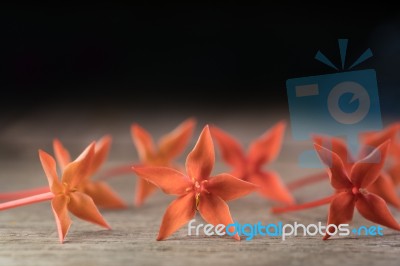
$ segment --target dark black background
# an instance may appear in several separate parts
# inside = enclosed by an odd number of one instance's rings
[[[76,104],[87,104],[94,107],[109,106],[150,106],[156,108],[184,108],[207,105],[211,108],[269,108],[278,105],[287,105],[285,83],[288,78],[332,73],[336,71],[315,60],[315,53],[319,49],[339,66],[340,61],[337,38],[349,38],[347,67],[369,47],[375,56],[354,69],[374,68],[377,72],[383,110],[394,112],[400,110],[397,103],[400,83],[400,12],[395,8],[388,6],[383,7],[365,4],[356,6],[340,5],[321,7],[300,5],[227,6],[185,5],[156,6],[148,5],[117,5],[111,6],[99,4],[92,6],[73,6],[59,7],[33,6],[5,7],[0,11],[1,43],[1,110],[27,110],[48,104],[59,106],[72,106]]]

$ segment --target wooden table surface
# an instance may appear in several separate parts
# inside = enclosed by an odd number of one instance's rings
[[[125,210],[102,212],[113,229],[109,231],[88,223],[75,219],[64,244],[59,244],[54,218],[49,201],[0,212],[0,265],[198,265],[399,265],[400,233],[385,228],[383,237],[362,236],[336,237],[328,241],[322,241],[320,236],[303,236],[291,237],[284,241],[277,237],[257,237],[250,241],[235,241],[228,237],[188,236],[186,226],[165,241],[155,241],[162,216],[168,204],[173,198],[158,192],[141,208],[134,208],[132,204],[136,178],[132,174],[113,179],[109,182],[131,206]],[[106,108],[99,110],[82,109],[78,111],[49,109],[44,108],[8,119],[7,114],[1,116],[0,121],[3,125],[0,130],[0,191],[8,191],[46,185],[46,180],[37,156],[37,150],[41,148],[51,152],[51,142],[54,137],[60,138],[75,156],[88,142],[107,134],[113,134],[114,143],[110,158],[104,168],[136,161],[137,155],[130,140],[129,127],[132,122],[138,122],[158,137],[167,132],[188,116],[197,116],[199,124],[191,148],[204,123],[213,123],[227,130],[236,136],[245,144],[279,120],[287,117],[287,113],[281,110],[271,111],[238,110],[233,112],[176,111],[160,112],[145,110],[129,110]],[[234,219],[242,223],[275,223],[279,221],[286,223],[300,222],[306,224],[326,221],[327,206],[305,211],[278,215],[269,214],[271,203],[254,194],[230,203],[231,213]],[[317,170],[298,168],[295,157],[304,146],[291,142],[289,132],[280,158],[270,167],[280,172],[286,182]],[[321,183],[295,192],[295,196],[299,203],[323,197],[331,192],[328,184]],[[371,225],[356,213],[352,226]],[[227,169],[218,161],[214,173]],[[396,219],[400,220],[399,212],[395,210]],[[201,217],[197,216],[196,220],[200,223]]]

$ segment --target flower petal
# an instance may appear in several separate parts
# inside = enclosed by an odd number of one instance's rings
[[[233,200],[244,196],[254,191],[258,187],[253,184],[239,179],[228,174],[220,174],[210,178],[207,184],[206,188],[209,192],[218,196],[225,201]]]
[[[271,200],[288,204],[292,204],[296,202],[290,192],[282,181],[277,173],[270,171],[266,172],[250,175],[248,181],[258,186],[258,191],[262,196]]]
[[[400,127],[400,123],[392,123],[391,125],[387,126],[384,130],[378,131],[366,132],[362,134],[361,134],[360,138],[364,145],[362,155],[366,156],[367,155],[374,149],[388,140],[395,141],[396,135],[398,132]],[[390,148],[391,150],[393,149],[392,144]]]
[[[327,225],[333,224],[337,226],[350,222],[352,220],[354,212],[354,206],[356,201],[354,195],[350,192],[342,192],[337,194],[331,202],[328,217]],[[327,231],[323,238],[324,240],[328,239],[330,236]],[[328,229],[333,229],[332,227]],[[334,232],[329,232],[332,233]]]
[[[371,185],[378,177],[384,165],[390,141],[386,141],[386,142],[382,144],[372,152],[368,156],[361,160],[355,163],[352,168],[350,177],[352,182],[356,187],[361,188],[365,188]]]
[[[374,183],[367,187],[368,191],[375,194],[379,196],[383,199],[389,204],[391,204],[396,207],[400,209],[400,199],[398,195],[397,194],[395,185],[393,181],[389,175],[384,171],[381,171],[380,175],[379,176]]]
[[[235,168],[245,168],[245,155],[241,146],[238,141],[231,136],[226,132],[214,126],[210,127],[211,135],[215,139],[220,151],[222,159],[228,164]]]
[[[188,176],[199,181],[209,178],[214,165],[215,159],[214,148],[209,128],[208,126],[205,126],[201,133],[199,138],[195,146],[192,151],[188,154],[186,161],[186,169]]]
[[[113,209],[126,208],[127,206],[126,205],[120,197],[113,191],[109,185],[104,182],[100,181],[95,181],[97,182],[91,182],[84,185],[83,190],[84,193],[91,197],[96,205],[97,206],[101,208],[106,208]]]
[[[56,168],[56,163],[53,157],[47,153],[42,150],[39,150],[39,157],[48,181],[50,189],[54,194],[56,194],[62,190],[62,187],[59,181]]]
[[[319,157],[324,164],[329,168],[328,172],[330,179],[331,184],[334,188],[339,190],[342,189],[351,188],[352,186],[345,169],[342,159],[335,153],[317,144],[314,144],[315,149]]]
[[[66,236],[72,223],[68,213],[67,205],[69,201],[68,197],[64,195],[60,195],[54,197],[51,202],[52,208],[55,218],[57,226],[59,238],[61,243],[63,243]]]
[[[225,201],[216,195],[205,193],[201,193],[199,201],[198,209],[201,215],[206,222],[215,225],[222,224],[226,226],[233,223],[229,208]],[[240,240],[238,233],[233,236],[236,240]]]
[[[131,134],[133,142],[136,148],[141,162],[147,162],[150,158],[154,157],[155,150],[153,140],[150,134],[143,128],[137,124],[133,124],[131,127]]]
[[[196,122],[194,119],[188,119],[182,123],[170,133],[161,138],[159,142],[159,151],[160,155],[166,158],[171,159],[175,158],[182,153],[185,149],[193,133]]]
[[[158,236],[156,240],[162,240],[166,238],[172,234],[194,217],[196,209],[195,206],[196,206],[194,193],[193,192],[181,196],[172,202],[168,207],[163,217]]]
[[[350,170],[355,161],[347,147],[347,146],[344,140],[340,138],[329,136],[317,135],[313,135],[312,140],[317,144],[337,154],[341,159],[346,170]]]
[[[81,182],[88,178],[89,172],[91,168],[91,165],[93,161],[94,154],[95,142],[91,143],[77,159],[67,165],[63,173],[62,179],[62,183],[68,184],[69,188],[73,188],[77,186]]]
[[[67,149],[66,150],[60,140],[56,139],[54,139],[53,142],[53,146],[54,154],[61,170],[62,171],[64,171],[65,168],[71,161],[70,155]]]
[[[95,150],[95,154],[94,152],[93,160],[90,172],[89,171],[89,176],[91,176],[96,173],[101,166],[106,160],[109,153],[110,147],[111,147],[112,139],[109,135],[102,137],[97,143],[96,141]]]
[[[390,155],[394,158],[396,162],[399,162],[400,160],[400,143],[398,139],[395,140],[397,141],[391,142]]]
[[[250,145],[249,150],[248,157],[250,162],[260,167],[263,164],[268,163],[276,159],[281,149],[282,143],[284,136],[286,125],[284,121],[279,122],[272,128],[265,133],[260,138],[256,140]]]
[[[399,224],[392,215],[390,211],[387,206],[386,202],[380,197],[372,193],[365,194],[360,194],[356,203],[356,207],[362,216],[368,220],[373,222],[396,230],[400,230],[400,226]]]
[[[149,196],[156,191],[157,187],[152,183],[143,178],[138,178],[136,182],[136,188],[134,202],[135,206],[139,207],[140,206],[142,205],[147,198]]]
[[[91,197],[83,193],[77,191],[70,194],[70,201],[68,205],[68,210],[72,213],[77,217],[83,220],[99,225],[108,229],[112,229],[110,227],[104,219],[94,203]]]
[[[399,185],[400,183],[400,160],[399,163],[396,163],[388,169],[388,171],[395,185]]]
[[[177,195],[181,195],[187,193],[186,189],[193,186],[193,183],[188,177],[174,169],[166,167],[134,167],[133,170],[138,176],[147,180],[155,185],[161,189],[167,194]]]

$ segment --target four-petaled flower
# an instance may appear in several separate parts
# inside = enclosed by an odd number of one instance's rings
[[[59,179],[56,168],[56,163],[53,157],[47,153],[39,149],[39,156],[45,173],[47,177],[50,189],[54,196],[51,203],[57,226],[60,241],[63,243],[64,239],[67,234],[71,224],[72,223],[68,213],[69,211],[79,218],[88,221],[106,228],[111,229],[100,213],[91,197],[82,192],[77,189],[87,177],[91,170],[91,166],[93,162],[95,151],[95,143],[91,143],[85,150],[76,160],[70,163],[66,164],[62,172],[61,182]]]
[[[78,186],[77,185],[77,190],[82,192],[90,196],[98,207],[105,208],[115,209],[120,208],[125,208],[126,205],[120,197],[111,189],[109,185],[102,181],[93,181],[91,178],[98,170],[105,161],[108,155],[111,144],[111,137],[105,136],[95,143],[95,148],[92,163],[91,163],[87,174],[85,178],[81,180]],[[56,139],[53,142],[53,147],[56,158],[62,172],[71,161],[70,157],[69,152],[65,149],[60,141]]]
[[[192,135],[196,123],[194,119],[187,119],[171,132],[160,139],[158,144],[158,148],[155,147],[154,142],[150,134],[143,128],[137,124],[133,124],[131,128],[132,139],[138,152],[141,166],[155,166],[176,167],[173,163],[173,159],[179,156],[185,149]],[[134,202],[136,206],[141,206],[148,196],[149,196],[158,188],[140,177],[137,182]]]
[[[157,240],[163,240],[172,234],[194,217],[197,209],[206,222],[214,225],[221,224],[227,225],[233,223],[228,206],[226,202],[243,196],[253,191],[256,187],[252,184],[239,179],[227,174],[221,174],[211,177],[210,176],[215,160],[213,144],[208,126],[206,126],[203,130],[194,148],[187,157],[186,162],[186,175],[174,169],[165,167],[134,167],[133,171],[142,178],[149,181],[162,189],[165,193],[179,196],[168,207],[164,215]],[[240,240],[239,236],[235,233],[234,238]]]
[[[378,177],[367,187],[368,191],[378,195],[382,198],[388,203],[400,209],[400,199],[396,192],[395,185],[390,175],[383,169],[379,173]],[[341,138],[323,136],[319,135],[315,135],[313,138],[314,142],[315,143],[328,149],[337,154],[343,161],[343,166],[349,174],[355,163],[355,159],[353,157],[345,142]],[[381,137],[379,143],[377,139],[375,142],[369,142],[369,145],[363,147],[360,158],[362,158],[369,154],[374,149],[372,145],[376,146],[375,148],[382,144],[386,141],[391,139],[389,135],[386,135],[386,137]],[[390,145],[393,143],[391,141]]]
[[[346,170],[342,158],[337,154],[315,143],[315,148],[322,162],[327,166],[331,184],[336,191],[336,193],[331,202],[329,212],[327,224],[333,224],[337,226],[343,224],[350,222],[353,217],[355,207],[363,217],[373,222],[396,230],[400,230],[400,226],[389,211],[385,201],[377,195],[368,191],[367,188],[376,181],[385,162],[389,140],[378,147],[365,158],[354,163],[349,172]],[[323,239],[328,239],[333,232],[327,231]],[[331,226],[329,229],[333,229]]]
[[[249,182],[256,184],[259,188],[259,193],[264,197],[276,201],[288,204],[294,203],[294,198],[279,177],[278,173],[271,171],[262,169],[264,165],[269,163],[276,159],[280,151],[284,135],[286,124],[283,122],[279,122],[271,129],[250,144],[247,156],[238,141],[222,130],[216,127],[211,127],[211,133],[217,142],[221,152],[222,159],[228,164],[233,167],[232,175]]]

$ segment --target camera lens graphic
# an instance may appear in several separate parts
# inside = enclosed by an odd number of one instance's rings
[[[365,88],[358,83],[354,82],[346,81],[338,84],[333,88],[329,94],[327,102],[329,112],[332,117],[338,122],[344,124],[355,124],[363,120],[368,113],[370,109],[371,104],[369,95]],[[358,107],[355,111],[351,112],[346,112],[341,108],[340,99],[344,94],[351,94],[353,95],[351,99],[347,104],[351,104],[358,100],[359,102]]]

